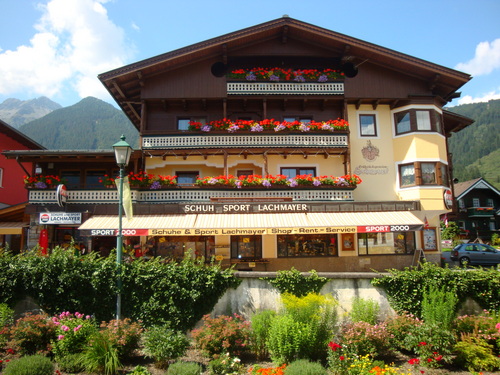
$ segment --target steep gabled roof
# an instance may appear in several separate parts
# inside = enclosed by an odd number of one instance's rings
[[[498,195],[500,195],[500,191],[486,181],[482,178],[477,178],[477,179],[461,182],[454,185],[454,190],[456,199],[461,199],[471,191],[477,188],[483,188],[490,189]]]
[[[256,43],[278,38],[282,40],[293,39],[331,51],[332,56],[358,64],[368,61],[371,63],[427,81],[435,93],[447,101],[454,96],[456,91],[471,79],[470,75],[408,55],[342,34],[288,17],[284,17],[230,33],[163,54],[128,65],[99,75],[100,80],[134,124],[138,126],[141,110],[141,87],[145,79],[194,62],[211,58],[221,58]]]
[[[0,120],[0,132],[6,135],[10,138],[25,146],[29,149],[34,150],[41,150],[46,148],[39,144],[16,129],[4,122],[4,121]]]

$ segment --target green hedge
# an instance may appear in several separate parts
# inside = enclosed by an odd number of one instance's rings
[[[49,256],[40,256],[35,251],[16,255],[8,253],[0,253],[0,303],[6,303],[12,306],[21,299],[29,295],[47,313],[53,315],[66,311],[82,313],[95,316],[97,320],[106,321],[113,319],[116,308],[116,277],[117,273],[116,258],[112,255],[104,259],[96,254],[78,255],[71,249],[55,248]],[[193,327],[195,323],[212,310],[218,300],[228,288],[235,287],[240,283],[231,269],[224,270],[216,264],[205,265],[203,261],[192,260],[188,255],[182,262],[170,262],[157,258],[146,261],[138,260],[123,264],[122,316],[142,321],[144,326],[169,323],[173,329],[185,330]]]
[[[406,268],[402,270],[389,269],[389,275],[384,275],[379,278],[372,280],[372,284],[385,290],[392,308],[399,313],[409,312],[421,318],[422,303],[425,290],[430,286],[436,286],[447,291],[456,291],[459,302],[458,306],[468,297],[473,299],[484,309],[497,312],[500,308],[500,273],[496,268],[458,269],[443,268],[431,263],[424,263],[420,269],[414,268]]]

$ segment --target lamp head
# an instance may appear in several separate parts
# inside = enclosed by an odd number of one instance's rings
[[[127,166],[129,162],[132,151],[133,151],[129,144],[125,141],[125,137],[123,134],[120,141],[116,143],[112,146],[114,150],[116,162],[118,166],[123,167]]]

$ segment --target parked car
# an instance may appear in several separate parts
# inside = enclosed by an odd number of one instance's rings
[[[500,251],[489,245],[477,243],[468,243],[457,245],[451,252],[450,259],[453,261],[458,261],[461,266],[474,265],[496,265],[500,263]]]

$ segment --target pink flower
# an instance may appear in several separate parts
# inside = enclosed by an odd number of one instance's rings
[[[65,325],[64,324],[61,328],[62,330],[66,332],[66,331],[70,330],[68,329],[70,328]]]
[[[58,340],[62,340],[65,336],[63,335],[59,335],[58,338]]]
[[[76,332],[82,327],[82,326],[83,325],[79,325],[73,329],[75,333]]]

